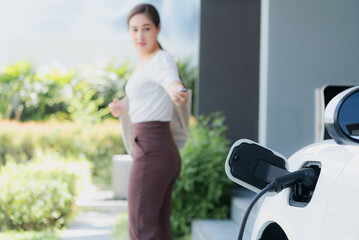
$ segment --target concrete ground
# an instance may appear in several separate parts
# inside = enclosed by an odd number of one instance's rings
[[[88,186],[79,197],[77,204],[82,210],[74,219],[67,229],[63,230],[60,235],[60,240],[112,240],[111,236],[118,217],[118,213],[122,211],[127,211],[127,200],[114,200],[112,191],[99,191],[93,186]]]
[[[111,240],[111,236],[117,219],[117,213],[104,212],[94,211],[84,211],[79,214],[70,225],[67,229],[61,232],[60,240]]]

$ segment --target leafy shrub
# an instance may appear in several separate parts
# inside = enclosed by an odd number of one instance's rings
[[[46,120],[50,118],[63,119],[93,123],[98,122],[110,116],[107,106],[114,97],[120,97],[124,95],[124,87],[129,75],[132,70],[131,66],[128,62],[120,63],[111,62],[105,66],[98,67],[90,66],[85,66],[76,70],[70,70],[57,63],[42,66],[34,70],[31,63],[26,61],[20,61],[12,65],[4,66],[0,66],[0,118],[5,119],[14,119],[23,121],[36,120]]]
[[[196,83],[198,80],[198,68],[192,65],[190,59],[185,59],[187,60],[176,60],[179,72],[180,77],[182,81],[186,88],[191,89],[192,89],[192,113],[194,116],[195,110],[195,99],[196,87]]]
[[[15,161],[19,163],[21,162],[23,163],[29,160],[34,154],[34,148],[33,143],[31,140],[30,136],[26,135],[23,135],[22,138],[17,138],[8,134],[1,134],[0,137],[0,167],[6,163],[8,159],[17,160]]]
[[[83,161],[72,164],[68,162],[64,163],[53,161],[47,161],[38,163],[24,164],[7,163],[1,170],[0,175],[0,223],[1,221],[0,230],[35,230],[37,231],[49,228],[59,228],[65,225],[73,212],[79,182],[88,181],[88,174],[85,173],[89,171],[87,163]],[[80,168],[80,172],[75,171]]]
[[[0,118],[4,118],[11,117],[11,115],[15,116],[17,112],[22,108],[18,108],[21,103],[21,90],[23,90],[24,82],[29,81],[33,78],[34,72],[33,74],[32,66],[29,62],[25,61],[20,61],[16,63],[17,64],[1,67],[0,68]]]
[[[24,82],[24,84],[20,92],[21,98],[21,103],[19,107],[23,110],[17,114],[20,115],[22,120],[41,120],[50,118],[54,113],[66,111],[66,107],[72,96],[71,81],[74,76],[74,71],[69,70],[57,63],[51,63],[50,65],[39,67],[32,78],[27,78]]]
[[[92,173],[95,180],[102,184],[109,185],[111,177],[111,160],[113,155],[125,153],[124,145],[122,140],[120,126],[117,120],[111,121],[108,120],[100,124],[92,125],[87,125],[71,122],[45,122],[47,123],[33,122],[21,123],[14,121],[0,121],[0,166],[10,159],[12,159],[18,163],[24,162],[36,158],[36,154],[40,152],[47,152],[49,151],[57,153],[62,156],[67,157],[81,156],[89,160],[92,164]]]
[[[30,62],[26,61],[20,61],[12,65],[0,66],[0,119],[15,119],[19,121],[42,120],[54,119],[78,121],[88,123],[97,123],[111,116],[107,107],[110,102],[116,97],[120,98],[125,95],[124,88],[133,68],[129,61],[124,61],[119,63],[113,61],[103,66],[95,66],[85,65],[75,70],[70,70],[57,63],[52,63],[40,67],[35,70]],[[180,75],[186,87],[192,89],[193,107],[194,105],[195,83],[198,78],[198,71],[196,67],[193,67],[189,59],[181,61],[177,60]]]
[[[75,88],[75,93],[70,102],[67,109],[70,114],[72,120],[84,123],[97,123],[101,121],[103,117],[109,113],[109,110],[106,108],[99,109],[99,106],[104,103],[104,98],[95,98],[96,92],[92,87],[87,81],[83,81],[74,86],[74,90]]]
[[[176,237],[180,237],[189,233],[191,221],[196,218],[206,218],[217,219],[228,218],[229,212],[230,191],[231,183],[224,173],[224,164],[229,148],[229,141],[224,135],[226,128],[223,123],[225,118],[218,113],[214,113],[206,117],[202,116],[198,119],[198,122],[191,126],[190,133],[190,137],[185,147],[180,151],[182,160],[182,167],[180,176],[175,185],[173,193],[173,199],[172,214],[171,218],[173,230]]]
[[[110,117],[110,113],[107,107],[110,102],[112,102],[115,97],[124,97],[124,88],[130,73],[132,70],[131,65],[127,62],[118,64],[111,62],[104,67],[99,68],[88,66],[84,66],[78,73],[77,77],[73,79],[72,84],[73,91],[74,93],[72,98],[69,102],[67,110],[70,114],[70,118],[75,121],[79,121],[83,123],[97,123],[105,119]]]

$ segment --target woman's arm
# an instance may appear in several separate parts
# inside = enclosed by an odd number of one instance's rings
[[[183,88],[184,88],[183,84],[180,82],[176,81],[171,83],[168,88],[167,91],[172,100],[176,105],[181,106],[185,105],[188,99],[188,92],[179,91]]]

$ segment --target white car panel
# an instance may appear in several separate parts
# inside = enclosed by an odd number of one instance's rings
[[[332,140],[328,140],[307,146],[293,155],[288,159],[289,169],[292,172],[298,170],[308,161],[313,161],[320,162],[322,166],[320,175],[312,198],[306,207],[297,207],[289,205],[289,197],[290,189],[286,189],[279,193],[273,196],[268,196],[265,198],[259,211],[252,232],[252,240],[259,239],[265,227],[272,222],[276,222],[283,230],[290,240],[304,240],[333,239],[333,240],[344,239],[336,236],[343,231],[338,231],[339,224],[346,231],[346,235],[351,236],[357,236],[357,238],[347,238],[350,239],[359,239],[358,228],[351,226],[356,224],[359,213],[358,201],[359,197],[359,171],[355,171],[355,169],[359,170],[359,146],[339,145]],[[349,216],[350,209],[355,208],[352,216]],[[344,207],[338,211],[338,205]]]

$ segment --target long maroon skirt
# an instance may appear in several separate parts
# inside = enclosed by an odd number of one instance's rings
[[[174,183],[179,175],[181,166],[181,162],[178,150],[173,140],[169,125],[169,122],[164,122],[155,121],[151,122],[143,122],[132,125],[132,154],[133,162],[130,175],[128,199],[129,213],[129,231],[131,240],[147,239],[168,240],[172,240],[172,231],[170,221],[172,198],[172,191]]]

